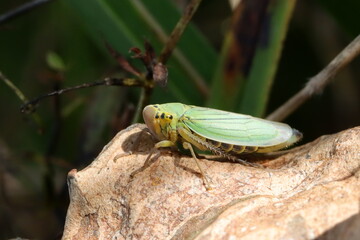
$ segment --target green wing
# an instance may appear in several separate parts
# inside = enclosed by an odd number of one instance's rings
[[[248,115],[239,114],[213,109],[193,106],[191,109],[186,110],[179,120],[195,133],[208,139],[214,140],[219,142],[236,145],[247,146],[267,147],[283,143],[289,140],[293,134],[292,128],[286,124],[275,122],[253,117]]]

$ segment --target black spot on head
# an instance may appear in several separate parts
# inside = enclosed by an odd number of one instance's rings
[[[154,105],[155,108],[158,108],[158,105]]]
[[[173,116],[171,115],[169,115],[169,119],[173,119]]]
[[[164,119],[165,117],[165,113],[162,113],[161,115],[161,119]]]
[[[158,119],[159,117],[158,113],[156,113],[155,118]]]

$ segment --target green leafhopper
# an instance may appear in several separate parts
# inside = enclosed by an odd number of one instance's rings
[[[143,111],[143,117],[146,124],[150,131],[159,141],[155,146],[155,148],[169,147],[174,146],[180,141],[185,149],[189,149],[199,168],[203,177],[206,187],[210,189],[205,175],[198,162],[192,146],[200,150],[209,150],[216,155],[228,157],[244,153],[264,153],[271,152],[285,148],[293,144],[302,138],[302,134],[288,125],[283,123],[275,122],[246,115],[208,108],[203,107],[191,106],[179,103],[169,103],[165,104],[158,104],[146,106]]]

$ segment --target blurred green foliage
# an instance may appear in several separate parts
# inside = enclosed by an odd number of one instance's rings
[[[0,82],[0,155],[2,190],[0,209],[0,238],[16,237],[43,238],[53,238],[62,231],[67,203],[66,173],[73,168],[80,169],[90,163],[101,149],[117,132],[130,124],[139,96],[139,89],[101,87],[82,90],[45,100],[38,107],[37,112],[41,119],[40,125],[34,122],[31,117],[21,114],[19,109],[22,103],[6,85]],[[149,1],[131,0],[58,0],[35,9],[0,26],[0,70],[30,99],[57,89],[102,79],[109,76],[124,76],[106,49],[105,41],[130,60],[129,47],[143,47],[144,40],[150,41],[158,54],[164,44],[159,32],[170,33],[180,17],[181,9],[170,0]],[[277,34],[286,36],[285,41],[279,44],[275,53],[279,55],[281,61],[271,60],[266,63],[272,74],[263,74],[261,64],[254,70],[253,75],[265,75],[266,83],[257,83],[251,86],[251,91],[243,90],[234,99],[231,110],[249,112],[259,115],[272,111],[303,87],[308,78],[316,74],[345,46],[359,33],[359,15],[355,13],[360,7],[358,1],[347,1],[343,2],[319,0],[315,1],[308,0],[296,3],[288,30],[283,26]],[[218,81],[222,85],[222,75],[216,72],[225,59],[219,52],[224,48],[226,34],[231,24],[231,9],[225,1],[208,0],[203,2],[195,16],[193,23],[189,25],[177,46],[178,52],[172,56],[167,65],[169,72],[169,83],[166,89],[155,88],[151,98],[151,103],[162,103],[175,101],[202,106],[212,102],[219,108],[225,107],[227,92],[219,97],[222,89],[211,81]],[[304,105],[285,122],[305,133],[305,142],[324,134],[328,134],[358,125],[360,121],[360,86],[358,79],[360,74],[359,59],[348,67],[323,93]],[[0,1],[0,14],[18,6],[25,1]],[[240,103],[239,99],[247,98],[246,102],[256,101],[261,97],[254,107],[246,103]],[[142,65],[136,60],[130,61],[140,69],[144,70]]]

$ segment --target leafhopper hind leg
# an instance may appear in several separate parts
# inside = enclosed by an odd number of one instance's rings
[[[154,147],[149,154],[142,167],[134,171],[130,174],[130,178],[132,178],[138,173],[143,171],[151,165],[151,158],[156,149],[162,148],[175,146],[176,145],[172,142],[168,140],[164,140],[159,142],[154,146]],[[183,145],[184,149],[186,149],[190,150],[191,154],[195,161],[200,171],[205,187],[208,191],[212,189],[206,176],[199,163],[191,144],[187,142],[184,142]]]
[[[212,188],[207,177],[205,173],[202,169],[199,163],[192,146],[191,144],[187,142],[183,142],[183,146],[185,150],[186,149],[190,150],[191,154],[195,161],[199,169],[205,186],[206,190],[211,190]]]

